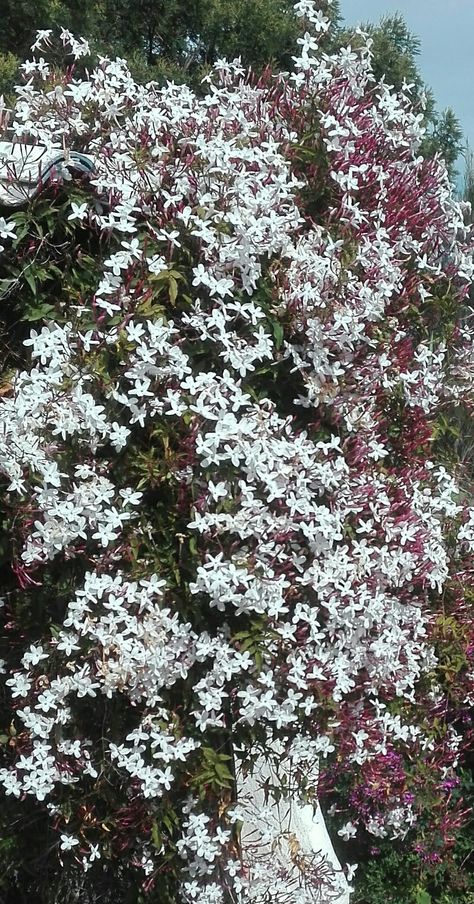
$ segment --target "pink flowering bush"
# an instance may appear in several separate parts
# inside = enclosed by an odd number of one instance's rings
[[[13,128],[45,145],[84,151],[95,160],[92,178],[79,180],[67,168],[38,199],[0,220],[6,366],[0,396],[0,469],[3,491],[4,626],[1,783],[4,793],[6,888],[36,888],[39,875],[66,900],[226,902],[268,901],[308,904],[331,895],[329,871],[293,848],[298,880],[292,884],[270,855],[262,872],[238,842],[242,818],[235,777],[272,748],[294,763],[292,794],[310,804],[327,795],[337,838],[364,847],[383,839],[404,840],[424,864],[447,855],[466,813],[454,790],[471,735],[469,711],[474,693],[471,574],[474,549],[474,511],[470,506],[471,461],[450,453],[449,430],[471,410],[474,354],[467,324],[473,246],[441,161],[419,158],[423,118],[411,109],[409,87],[399,96],[371,76],[370,42],[329,55],[317,49],[328,23],[309,0],[295,4],[304,24],[293,72],[253,79],[237,61],[219,61],[198,95],[185,86],[137,85],[122,60],[102,60],[87,74],[49,68],[49,36],[24,69],[27,80],[18,92]],[[88,48],[65,31],[61,38],[78,61]]]

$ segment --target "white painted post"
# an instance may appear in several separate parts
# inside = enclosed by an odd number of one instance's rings
[[[294,768],[289,758],[269,759],[259,756],[249,774],[244,774],[241,765],[237,765],[237,802],[242,821],[241,840],[242,857],[247,876],[248,887],[245,900],[256,904],[349,904],[350,893],[348,884],[329,837],[319,803],[315,808],[298,800],[297,793],[291,787]],[[280,796],[279,789],[287,790],[286,796]]]

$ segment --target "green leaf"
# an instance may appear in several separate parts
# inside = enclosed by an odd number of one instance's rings
[[[196,539],[195,535],[191,535],[189,539],[189,549],[192,555],[195,556],[198,554],[197,541],[197,537]]]
[[[416,895],[415,904],[432,904],[432,899],[430,894],[426,890],[422,889],[417,889]]]
[[[22,319],[24,321],[31,322],[50,317],[55,311],[55,306],[44,302],[36,307],[29,307],[26,312]]]
[[[156,821],[154,821],[152,827],[151,836],[154,847],[159,851],[161,850],[163,844],[161,835],[159,831],[158,826]]]
[[[281,349],[283,344],[284,332],[282,325],[277,321],[272,321],[272,327],[275,340],[275,346],[277,350]]]
[[[215,770],[217,777],[224,783],[228,783],[232,785],[233,777],[230,771],[224,764],[220,763],[216,763]]]
[[[164,825],[170,834],[172,834],[177,824],[177,819],[175,811],[171,809],[164,814],[162,821]]]
[[[170,276],[169,283],[169,298],[171,305],[175,305],[178,293],[178,287],[177,280],[172,276]]]
[[[36,296],[36,283],[34,275],[30,269],[27,269],[24,274],[25,280],[30,288],[31,292]]]

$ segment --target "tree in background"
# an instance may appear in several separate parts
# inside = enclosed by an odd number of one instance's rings
[[[3,97],[3,102],[7,107],[13,105],[15,101],[15,93],[14,88],[20,79],[19,70],[19,59],[12,53],[8,51],[7,53],[0,52],[0,97]]]
[[[224,56],[230,59],[240,56],[245,64],[257,71],[272,63],[278,68],[291,68],[297,38],[302,31],[290,0],[171,0],[102,0],[78,4],[70,0],[41,0],[36,6],[26,2],[17,4],[10,0],[4,0],[6,5],[4,17],[8,24],[0,35],[0,51],[12,53],[21,58],[28,56],[37,30],[65,26],[75,34],[87,37],[95,49],[111,56],[126,56],[136,77],[143,82],[155,79],[162,83],[169,77],[179,82],[188,81],[197,86],[215,60]],[[0,91],[11,91],[11,69],[3,80],[0,65]],[[329,9],[324,1],[322,7],[334,22],[338,16],[338,3],[333,3]]]
[[[103,20],[104,11],[101,0],[97,3],[87,0],[83,3],[78,0],[29,0],[1,0],[2,27],[0,31],[0,51],[4,53],[11,52],[21,59],[28,58],[37,31],[41,29],[67,27],[77,34],[92,35],[97,31],[98,23]]]
[[[373,74],[378,81],[384,78],[387,83],[393,85],[396,90],[401,90],[404,83],[414,84],[413,100],[419,99],[421,94],[425,89],[417,65],[416,58],[420,51],[420,40],[411,32],[400,14],[395,15],[383,17],[379,24],[365,23],[361,25],[362,31],[368,35],[372,42],[371,51],[373,55],[372,60]],[[357,40],[356,34],[352,28],[342,27],[339,38],[347,43]]]
[[[240,55],[245,64],[261,68],[271,62],[290,63],[299,31],[298,21],[292,13],[291,5],[283,0],[205,0],[162,2],[144,0],[134,3],[133,21],[130,16],[130,3],[126,0],[105,0],[107,19],[116,23],[112,35],[100,34],[113,45],[123,47],[125,53],[143,53],[147,65],[153,67],[161,59],[182,67],[185,72],[203,65],[211,65],[217,57],[225,56],[231,59]]]
[[[456,164],[464,146],[463,141],[463,133],[459,120],[453,110],[449,107],[439,114],[434,106],[428,121],[428,133],[421,146],[421,153],[428,157],[433,157],[437,152],[441,155],[446,165],[451,182],[455,182],[458,174]]]

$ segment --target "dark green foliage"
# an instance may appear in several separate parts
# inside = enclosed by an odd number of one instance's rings
[[[67,27],[79,35],[88,35],[93,33],[102,16],[101,4],[87,0],[83,3],[76,0],[20,0],[1,0],[0,7],[2,26],[0,30],[0,51],[4,53],[11,52],[22,59],[31,57],[30,48],[35,39],[36,31],[40,29]]]
[[[99,40],[113,48],[118,46],[126,55],[139,51],[149,67],[153,66],[160,57],[171,63],[186,64],[186,58],[197,38],[200,18],[200,5],[199,0],[165,2],[165,0],[137,0],[133,5],[127,0],[104,0],[103,6],[104,18],[98,23],[97,34]],[[108,27],[104,28],[106,22]]]
[[[430,117],[430,130],[421,150],[424,156],[430,157],[437,153],[441,155],[446,164],[451,181],[455,180],[457,173],[455,167],[456,162],[461,150],[463,134],[459,121],[451,108],[448,108],[440,114],[434,110]]]
[[[139,59],[146,64],[142,76],[171,75],[179,80],[192,78],[221,57],[233,58],[240,56],[245,65],[259,71],[271,62],[283,69],[291,68],[297,38],[301,31],[301,22],[294,16],[292,0],[198,0],[184,1],[140,0],[133,4],[132,16],[130,0],[104,0],[106,29],[97,19],[95,34],[98,41],[113,53],[119,49],[139,67]],[[338,19],[338,5],[334,4],[326,9],[335,23]]]
[[[290,65],[300,27],[293,14],[290,0],[165,0],[102,0],[78,4],[72,0],[41,0],[34,4],[25,1],[2,0],[2,30],[0,34],[0,52],[13,52],[22,58],[29,57],[36,30],[64,26],[77,34],[90,38],[94,46],[109,53],[141,58],[147,67],[159,67],[165,74],[177,67],[186,71],[211,63],[220,56],[226,55],[231,58],[241,55],[245,63],[260,68],[275,60],[278,66]]]
[[[19,59],[13,53],[9,52],[0,52],[0,97],[3,96],[4,102],[7,107],[11,106],[14,101],[14,85],[18,82],[20,77],[18,69],[19,65]]]

